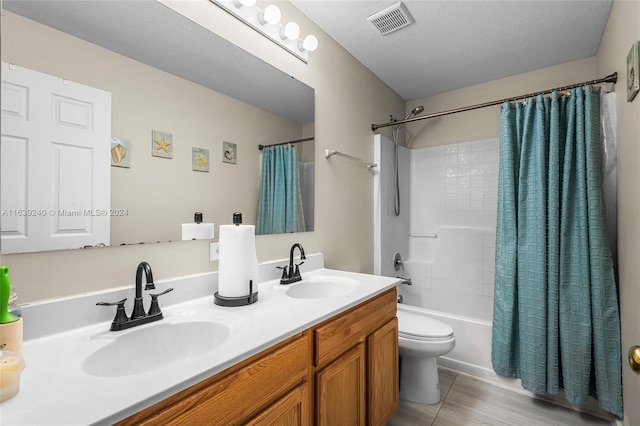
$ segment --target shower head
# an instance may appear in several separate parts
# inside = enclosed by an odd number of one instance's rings
[[[420,105],[411,110],[411,112],[405,116],[404,120],[406,120],[413,116],[416,116],[424,111],[424,106]],[[394,131],[396,132],[400,130],[405,124],[406,123],[401,123],[394,126]],[[394,122],[399,121],[396,119],[391,115],[390,114],[389,119],[390,122]]]
[[[405,120],[411,117],[412,116],[416,116],[424,111],[424,107],[422,105],[414,108],[405,118]]]
[[[406,120],[413,116],[416,116],[424,111],[424,107],[422,105],[414,108],[410,113],[405,116],[404,120]],[[403,127],[405,123],[402,123],[395,126],[395,130],[398,131]],[[390,121],[398,121],[391,119],[394,117],[390,116]]]

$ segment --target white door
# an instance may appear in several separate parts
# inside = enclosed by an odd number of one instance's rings
[[[103,243],[110,245],[110,149],[111,127],[111,93],[2,62],[2,105],[0,153],[0,209],[2,213],[0,225],[2,254],[75,248]]]

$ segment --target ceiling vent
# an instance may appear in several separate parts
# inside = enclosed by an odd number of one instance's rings
[[[366,18],[382,35],[386,35],[403,28],[415,22],[413,18],[406,7],[402,2],[398,2],[380,11],[373,14]]]

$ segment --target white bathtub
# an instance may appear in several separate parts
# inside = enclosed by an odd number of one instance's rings
[[[492,371],[491,358],[491,334],[492,326],[491,322],[438,311],[425,309],[420,307],[413,306],[404,298],[404,304],[419,309],[421,314],[426,315],[449,325],[453,328],[456,341],[455,348],[446,355],[438,358],[438,365],[478,376],[489,378],[498,376]]]

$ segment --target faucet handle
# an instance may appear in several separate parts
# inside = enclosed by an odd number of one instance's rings
[[[288,279],[289,277],[288,266],[286,265],[284,266],[276,266],[277,269],[282,269],[283,271],[281,279]]]
[[[98,306],[112,306],[116,305],[117,307],[116,314],[112,324],[118,324],[123,323],[128,321],[129,319],[125,311],[124,304],[127,299],[125,298],[120,301],[111,303],[112,302],[99,302],[95,304]]]
[[[148,312],[147,316],[162,314],[159,306],[157,298],[173,290],[173,288],[168,288],[162,292],[154,294],[150,294],[151,298],[151,305]]]
[[[305,263],[304,261],[301,262],[295,265],[295,269],[293,275],[294,279],[296,277],[300,277],[300,273],[299,266]]]

